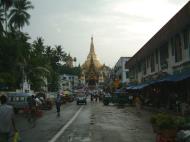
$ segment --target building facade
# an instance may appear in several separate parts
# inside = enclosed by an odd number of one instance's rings
[[[126,66],[127,62],[129,61],[130,57],[120,57],[120,58],[117,62],[114,67],[114,78],[119,80],[122,84],[126,84],[129,83],[129,71]]]
[[[140,83],[152,80],[157,80],[169,75],[181,74],[184,72],[190,71],[190,2],[188,2],[185,6],[154,35],[136,54],[131,58],[127,64],[127,68],[129,68],[130,72],[130,82],[135,83]]]
[[[71,92],[75,87],[76,89],[79,84],[79,80],[78,76],[67,74],[62,74],[64,75],[60,75],[59,84],[59,90],[63,90],[62,91],[66,90],[70,90]]]

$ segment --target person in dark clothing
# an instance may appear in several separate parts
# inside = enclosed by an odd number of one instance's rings
[[[93,94],[91,92],[91,102],[93,102]]]
[[[36,103],[34,95],[32,95],[32,96],[27,98],[28,106],[31,111],[33,109],[36,108]]]
[[[10,136],[12,132],[13,132],[13,133],[17,131],[16,126],[15,128],[14,114],[13,107],[9,105],[7,105],[7,99],[5,95],[1,95],[3,96],[0,96],[0,105],[1,103],[0,108],[0,142],[7,142],[11,141],[11,137]]]
[[[60,94],[57,94],[57,97],[55,102],[57,111],[57,115],[59,118],[60,114],[60,110],[61,102],[61,98]]]
[[[31,127],[35,127],[36,123],[36,117],[37,107],[35,97],[33,94],[32,96],[27,98],[28,105],[29,109],[29,112],[28,121],[32,123],[33,126]]]

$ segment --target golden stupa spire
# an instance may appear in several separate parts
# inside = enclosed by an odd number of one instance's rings
[[[87,59],[83,65],[81,65],[85,68],[89,68],[91,63],[91,59],[94,59],[92,60],[94,65],[97,69],[101,67],[102,66],[98,59],[97,58],[95,51],[93,40],[93,36],[91,36],[90,51],[87,57]]]
[[[95,54],[94,45],[93,40],[93,36],[92,34],[91,39],[90,50],[90,54],[93,54],[91,55]]]

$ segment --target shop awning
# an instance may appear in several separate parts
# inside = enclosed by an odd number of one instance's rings
[[[167,81],[171,81],[175,82],[184,80],[185,79],[190,78],[190,71],[187,71],[179,74],[175,74],[170,76],[166,78]]]
[[[150,84],[146,83],[142,83],[144,84],[140,84],[133,88],[134,89],[143,89],[143,88],[148,86]]]
[[[142,89],[150,85],[152,85],[157,83],[168,82],[174,82],[181,81],[185,79],[190,78],[190,71],[188,71],[178,74],[170,75],[164,78],[157,80],[152,80],[148,82],[136,85],[134,85],[127,87],[127,90],[135,90]]]
[[[187,71],[179,74],[169,75],[166,77],[161,79],[155,80],[153,80],[147,83],[150,85],[158,83],[167,82],[174,82],[181,81],[185,79],[190,78],[190,71]]]
[[[141,89],[149,85],[148,83],[144,83],[140,84],[127,87],[127,90],[136,90]]]
[[[136,86],[128,86],[127,88],[128,90],[133,88],[134,87]]]

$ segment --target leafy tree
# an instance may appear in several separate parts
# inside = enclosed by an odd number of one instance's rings
[[[46,83],[46,78],[48,81],[48,86],[50,87],[50,91],[56,91],[58,88],[59,75],[65,73],[76,75],[79,75],[81,70],[80,66],[73,68],[68,68],[65,64],[67,60],[72,58],[66,54],[61,45],[57,45],[53,48],[50,46],[45,46],[44,41],[42,37],[37,38],[32,44],[28,42],[30,36],[26,33],[21,32],[21,30],[25,25],[29,25],[30,16],[26,11],[33,8],[33,7],[30,1],[26,0],[15,0],[13,4],[13,0],[1,0],[0,7],[0,85],[5,84],[9,86],[9,89],[14,89],[19,88],[24,78],[28,80],[31,84],[32,89],[36,91],[40,90]],[[9,26],[10,30],[7,32],[7,21],[9,17]],[[6,29],[4,30],[3,23],[5,22]]]
[[[4,10],[4,14],[5,24],[5,30],[7,33],[7,29],[8,23],[7,25],[8,21],[7,23],[8,19],[7,12],[12,5],[13,4],[13,0],[1,0],[1,4],[0,2],[1,5],[0,6],[2,6]]]
[[[44,40],[41,37],[39,38],[33,42],[32,47],[30,53],[30,59],[27,67],[26,68],[27,75],[30,81],[31,81],[32,87],[34,90],[38,90],[42,88],[41,87],[45,85],[45,78],[47,78],[49,76],[50,72],[50,65],[44,52],[45,52]]]
[[[2,36],[4,31],[3,27],[4,17],[3,10],[0,6],[0,36]]]
[[[30,1],[26,0],[15,0],[13,4],[13,8],[11,10],[9,14],[9,19],[10,17],[9,23],[10,27],[13,27],[19,30],[20,32],[21,28],[23,28],[25,24],[28,25],[29,25],[30,14],[27,13],[27,10],[32,9],[34,8]]]
[[[16,38],[10,34],[9,34],[5,37],[1,37],[0,40],[0,79],[0,83],[9,83],[10,86],[17,88],[19,87],[22,75],[21,69],[21,65],[26,64],[28,56],[27,56],[29,52],[29,44],[25,41],[18,37],[22,37],[20,36],[19,36]]]
[[[38,37],[33,43],[33,49],[35,56],[41,55],[45,52],[44,39],[42,37]]]

